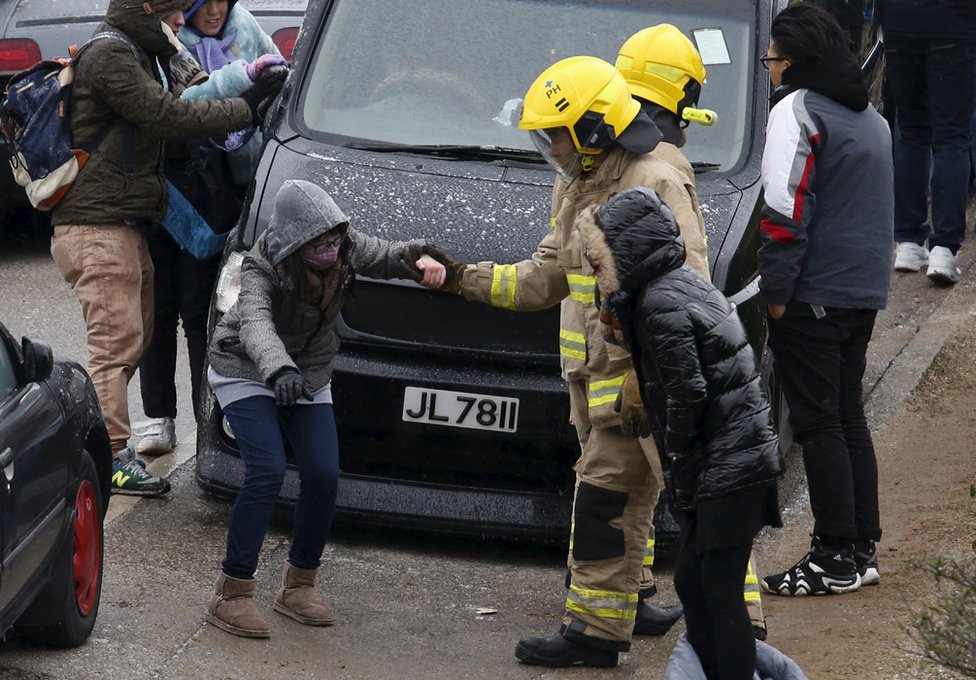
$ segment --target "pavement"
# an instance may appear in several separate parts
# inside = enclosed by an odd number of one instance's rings
[[[272,637],[265,641],[236,638],[204,623],[203,613],[223,552],[229,503],[205,495],[193,482],[195,442],[192,426],[185,417],[178,421],[180,442],[175,453],[152,461],[150,470],[170,476],[174,490],[164,499],[113,497],[106,521],[105,569],[100,614],[90,642],[75,650],[38,649],[11,639],[0,645],[0,680],[187,678],[330,678],[335,680],[457,678],[661,678],[680,627],[663,638],[638,638],[615,669],[542,669],[518,664],[512,655],[518,637],[551,634],[558,628],[563,600],[564,551],[554,548],[415,533],[336,527],[325,555],[320,584],[336,615],[336,626],[323,629],[304,627],[272,611],[271,604],[288,547],[288,517],[278,516],[269,533],[259,567],[258,603],[272,628]],[[961,250],[964,279],[952,288],[936,288],[921,274],[893,274],[890,307],[879,315],[864,384],[871,427],[880,427],[915,386],[956,326],[974,312],[976,245]],[[42,247],[13,256],[0,251],[0,317],[17,332],[64,327],[64,338],[76,338],[79,314],[66,288],[49,290],[58,276]],[[809,522],[802,467],[794,457],[784,488],[786,522]],[[670,557],[665,551],[656,564],[663,604],[676,601],[670,586]],[[776,538],[776,532],[766,531],[756,544],[760,556]],[[75,340],[55,339],[55,352],[62,342],[70,354],[81,352]],[[67,299],[64,310],[44,308]]]

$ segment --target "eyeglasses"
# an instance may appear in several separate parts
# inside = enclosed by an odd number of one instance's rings
[[[325,234],[313,240],[311,244],[318,247],[325,246],[331,249],[335,249],[339,247],[343,237],[339,235],[327,240],[325,238]]]
[[[759,60],[763,67],[767,70],[769,70],[769,62],[773,62],[788,61],[788,59],[783,57],[771,57],[767,55],[763,55]]]

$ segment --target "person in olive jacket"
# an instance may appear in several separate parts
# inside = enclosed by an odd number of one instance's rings
[[[214,137],[247,127],[260,119],[259,111],[282,87],[281,73],[272,73],[238,98],[204,101],[183,101],[163,88],[160,67],[170,76],[170,59],[179,53],[179,45],[167,23],[191,4],[188,0],[160,0],[142,3],[129,0],[111,0],[104,21],[95,32],[104,36],[90,45],[74,61],[74,81],[70,100],[71,134],[77,147],[101,138],[73,185],[52,212],[53,236],[50,249],[57,267],[80,301],[87,328],[88,368],[102,408],[113,451],[112,492],[155,496],[169,491],[168,481],[149,475],[127,444],[131,433],[128,412],[127,386],[150,340],[153,326],[153,271],[145,234],[160,227],[168,203],[163,174],[163,141]]]
[[[741,590],[755,534],[763,525],[781,526],[775,485],[784,467],[753,350],[736,312],[721,292],[685,263],[685,248],[671,211],[651,188],[639,187],[614,195],[605,205],[582,218],[581,232],[602,293],[601,319],[606,325],[608,339],[615,338],[630,347],[659,452],[673,511],[681,529],[673,583],[685,610],[687,633],[707,675],[725,680],[752,679],[755,668],[755,640]]]

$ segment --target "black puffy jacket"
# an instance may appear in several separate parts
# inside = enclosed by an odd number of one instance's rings
[[[669,473],[669,487],[675,508],[689,510],[702,501],[774,481],[782,474],[783,464],[754,354],[740,320],[723,294],[684,263],[685,249],[670,211],[651,188],[639,187],[613,196],[595,215],[590,233],[585,235],[587,252],[598,272],[606,310],[620,319],[632,351],[664,467]]]

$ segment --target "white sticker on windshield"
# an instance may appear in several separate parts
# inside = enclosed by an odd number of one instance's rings
[[[721,64],[729,64],[731,61],[722,29],[716,28],[711,29],[698,29],[693,31],[696,44],[704,65]]]

